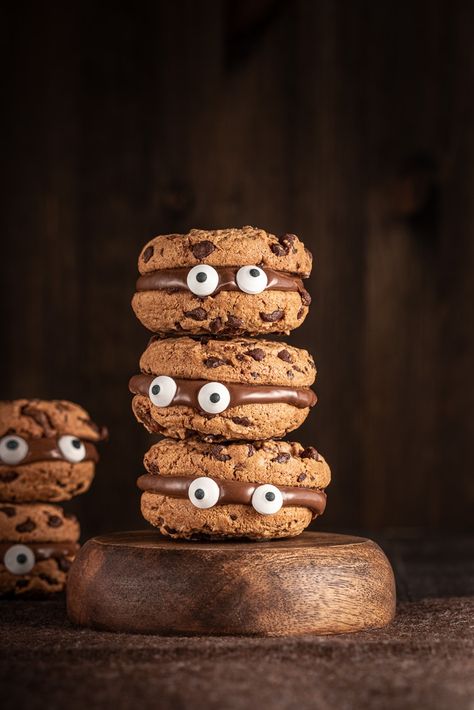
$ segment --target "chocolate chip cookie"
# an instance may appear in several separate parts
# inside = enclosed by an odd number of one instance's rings
[[[175,438],[183,439],[195,433],[213,438],[255,440],[282,436],[301,425],[316,402],[316,395],[310,388],[315,379],[316,371],[312,357],[308,352],[282,343],[248,338],[225,339],[180,337],[182,338],[152,339],[140,360],[141,374],[131,377],[129,388],[134,395],[132,407],[136,417],[150,432],[159,433]]]
[[[0,402],[0,501],[22,502],[27,501],[63,501],[87,490],[93,478],[98,455],[95,444],[106,436],[106,430],[97,426],[80,406],[67,401],[21,400]]]
[[[317,516],[324,512],[326,497],[323,489],[330,483],[330,468],[313,446],[305,448],[298,443],[274,440],[247,442],[208,443],[195,437],[183,442],[170,439],[165,439],[152,446],[145,456],[144,463],[147,473],[139,478],[137,483],[142,492],[142,513],[147,520],[164,534],[178,538],[197,538],[248,537],[254,539],[266,539],[298,535]]]
[[[0,596],[45,596],[63,590],[66,582],[67,572],[78,549],[79,527],[77,520],[72,516],[67,515],[60,507],[46,504],[11,504],[1,503],[0,508]]]
[[[194,229],[184,235],[174,234],[155,237],[142,250],[138,263],[140,273],[132,303],[135,314],[144,326],[156,333],[265,334],[275,332],[287,333],[300,325],[306,317],[311,299],[303,284],[303,279],[309,276],[312,264],[311,254],[294,233],[278,237],[254,226],[207,231]]]

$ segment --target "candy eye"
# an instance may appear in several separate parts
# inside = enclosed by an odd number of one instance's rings
[[[158,407],[166,407],[170,405],[176,393],[177,387],[176,383],[170,376],[157,376],[152,381],[149,388],[149,398],[154,405]]]
[[[265,484],[257,487],[253,493],[251,502],[254,509],[259,513],[267,515],[269,514],[273,514],[279,511],[283,503],[283,498],[279,489],[271,484]]]
[[[237,284],[240,290],[248,294],[257,294],[263,292],[267,286],[268,280],[266,273],[260,268],[254,265],[241,267],[237,272],[236,277]]]
[[[190,291],[196,295],[201,296],[207,296],[213,293],[218,286],[219,278],[217,271],[211,266],[204,264],[200,264],[192,268],[187,275],[187,284]]]
[[[75,463],[82,461],[85,457],[86,453],[85,447],[83,443],[79,438],[69,435],[65,435],[60,437],[58,442],[58,446],[64,458],[68,461]]]
[[[230,400],[230,394],[228,389],[222,384],[218,382],[210,382],[200,388],[198,395],[198,402],[200,407],[204,412],[212,414],[218,414],[224,411],[229,406]]]
[[[28,443],[22,438],[15,435],[9,435],[4,437],[0,441],[0,462],[5,464],[14,465],[20,463],[26,456],[28,452]]]
[[[213,507],[218,502],[220,495],[219,485],[211,478],[205,477],[198,477],[192,481],[188,489],[188,495],[189,499],[194,506],[201,509],[205,509]]]
[[[32,550],[28,547],[21,544],[10,546],[4,556],[3,562],[8,571],[16,575],[28,574],[31,570],[35,564],[35,556]]]

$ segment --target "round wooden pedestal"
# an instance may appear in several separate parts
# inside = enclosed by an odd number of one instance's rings
[[[67,593],[69,618],[76,624],[120,632],[195,635],[254,635],[279,636],[311,633],[322,634],[344,633],[387,625],[394,616],[395,604],[394,578],[390,564],[381,549],[369,539],[333,534],[307,532],[294,539],[266,542],[191,542],[170,540],[153,531],[139,531],[95,537],[84,545],[70,571]]]

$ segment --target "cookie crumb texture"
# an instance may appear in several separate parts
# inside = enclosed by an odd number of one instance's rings
[[[166,339],[155,339],[151,341],[140,359],[140,370],[146,374],[166,375],[176,378],[193,379],[257,385],[272,385],[294,387],[309,387],[315,382],[316,370],[312,356],[305,350],[279,342],[248,338],[226,339],[182,337],[178,338],[171,337]]]
[[[80,534],[79,523],[75,517],[66,513],[58,506],[38,503],[24,504],[0,503],[0,540],[14,543],[43,542],[77,542]]]
[[[95,467],[93,461],[85,461],[77,463],[72,463],[65,461],[41,461],[12,467],[0,464],[0,501],[15,502],[42,501],[49,502],[56,502],[68,500],[76,495],[86,492],[89,488],[94,476]]]
[[[149,273],[155,270],[196,266],[199,262],[215,266],[237,266],[253,264],[297,275],[304,278],[309,276],[312,266],[312,255],[295,234],[286,234],[277,236],[255,227],[247,226],[240,228],[231,228],[216,230],[191,229],[187,234],[173,234],[157,236],[147,243],[139,256],[138,267],[141,274]]]
[[[135,314],[141,323],[149,330],[155,333],[224,334],[251,334],[288,333],[303,323],[308,312],[308,308],[299,292],[267,291],[254,295],[233,291],[225,291],[202,298],[186,292],[143,291],[135,293],[132,299],[132,306]]]
[[[191,438],[184,442],[173,439],[164,439],[152,446],[144,456],[144,465],[148,473],[165,476],[188,475],[208,476],[219,479],[234,480],[255,483],[323,489],[329,485],[331,478],[330,466],[314,447],[304,447],[297,442],[271,440],[250,442],[209,443],[197,438]]]
[[[61,400],[18,399],[0,402],[0,437],[10,432],[25,438],[53,437],[68,434],[94,442],[104,439],[107,434],[106,429],[97,426],[82,407],[72,402]]]
[[[300,408],[284,403],[241,405],[229,408],[219,415],[206,415],[195,409],[185,406],[172,406],[159,408],[153,405],[148,397],[143,395],[136,395],[132,401],[132,408],[136,418],[151,433],[158,433],[178,439],[184,439],[197,433],[222,439],[235,439],[254,440],[275,437],[281,437],[299,427],[305,420],[309,413],[309,408]]]
[[[32,569],[28,574],[22,575],[14,575],[7,570],[4,565],[0,563],[0,597],[5,598],[17,597],[34,598],[43,598],[55,594],[64,590],[66,585],[68,570],[73,561],[74,557],[65,557],[59,559],[53,558],[37,561]]]
[[[194,507],[191,502],[183,499],[172,498],[153,493],[144,492],[141,499],[142,516],[163,534],[173,538],[197,539],[248,538],[258,540],[297,536],[308,526],[312,519],[312,513],[307,508],[287,506],[282,508],[274,515],[260,515],[249,505],[222,505],[204,510]]]

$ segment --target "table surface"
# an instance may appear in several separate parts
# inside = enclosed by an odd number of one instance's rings
[[[327,710],[388,709],[472,710],[474,706],[474,537],[434,538],[400,535],[376,538],[391,560],[396,574],[399,601],[396,619],[388,628],[350,635],[283,638],[201,637],[197,638],[144,636],[109,633],[73,628],[66,618],[64,598],[41,602],[0,602],[0,706],[6,708],[70,708],[174,708],[247,708],[258,705],[273,709],[314,708]]]

